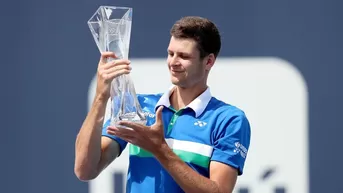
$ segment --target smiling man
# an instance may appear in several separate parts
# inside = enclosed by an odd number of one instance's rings
[[[138,99],[143,110],[156,116],[149,116],[147,126],[129,122],[121,122],[119,124],[133,129],[120,129],[109,125],[109,120],[103,125],[105,110],[110,94],[110,84],[113,79],[121,75],[130,73],[130,61],[124,60],[117,60],[107,63],[107,58],[115,57],[114,53],[103,53],[98,66],[97,87],[93,104],[81,128],[76,140],[75,172],[80,180],[90,180],[96,178],[102,170],[108,166],[129,145],[130,159],[127,183],[127,193],[154,192],[172,193],[176,192],[217,193],[225,193],[232,192],[236,183],[237,176],[242,175],[250,143],[250,125],[243,111],[236,107],[219,100],[212,96],[207,81],[208,75],[215,62],[221,47],[221,43],[219,31],[213,23],[207,19],[199,17],[184,17],[175,23],[171,30],[171,37],[168,49],[168,57],[167,62],[173,86],[162,94],[139,94]],[[225,89],[225,82],[222,87]]]

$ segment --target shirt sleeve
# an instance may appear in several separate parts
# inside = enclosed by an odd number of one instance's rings
[[[211,159],[212,161],[216,161],[232,166],[238,170],[238,175],[242,175],[243,173],[244,166],[250,144],[250,136],[251,134],[249,121],[248,120],[244,113],[239,113],[233,116],[224,115],[223,121],[218,124],[214,131],[213,138],[214,150]]]
[[[116,136],[108,134],[107,131],[107,129],[110,124],[110,119],[108,119],[104,125],[102,129],[102,136],[105,136],[110,138],[116,141],[119,145],[120,147],[120,149],[119,156],[125,148],[127,144],[127,142]]]

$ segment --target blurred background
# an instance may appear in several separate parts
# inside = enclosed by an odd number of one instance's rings
[[[288,104],[287,112],[278,107],[277,112],[251,110],[251,123],[259,126],[254,128],[256,149],[264,147],[270,156],[279,151],[284,152],[282,159],[270,159],[270,163],[250,164],[235,191],[239,193],[308,193],[342,193],[343,156],[341,152],[343,130],[341,122],[343,103],[342,77],[338,76],[343,70],[342,60],[343,48],[343,1],[335,0],[299,0],[277,1],[273,0],[243,1],[226,0],[206,1],[176,0],[172,1],[94,0],[53,1],[49,0],[2,0],[0,4],[1,22],[0,40],[1,66],[0,82],[2,90],[0,96],[0,117],[1,123],[0,144],[0,193],[124,193],[124,173],[114,172],[111,178],[99,179],[100,189],[91,188],[91,183],[80,182],[73,173],[75,138],[88,110],[89,93],[100,55],[87,24],[88,20],[101,4],[133,7],[133,19],[130,49],[130,58],[138,64],[149,65],[157,61],[164,62],[167,55],[166,49],[169,42],[169,31],[174,22],[183,16],[194,15],[206,17],[216,23],[222,34],[222,49],[219,56],[220,66],[232,62],[234,67],[243,62],[248,68],[221,68],[235,70],[238,88],[234,87],[234,93],[251,89],[244,84],[245,70],[253,77],[254,71],[259,73],[256,79],[265,84],[280,90],[278,104]],[[275,137],[268,132],[275,126],[281,128],[280,133],[285,134],[279,144],[258,143]],[[273,72],[283,74],[282,85],[273,84],[274,76],[267,77],[262,73],[268,71],[272,76]],[[255,103],[259,103],[258,98],[271,95],[275,91],[264,88],[263,93],[256,88]],[[222,96],[230,96],[231,90],[218,89],[226,86],[216,84],[214,90]],[[257,120],[264,120],[274,114],[281,115],[272,120],[279,124],[264,125]],[[280,63],[293,73],[280,73],[273,63]],[[252,151],[250,163],[256,162],[260,150]],[[250,110],[248,105],[236,93],[237,101]],[[220,82],[220,76],[213,75],[212,83]],[[143,66],[137,67],[141,73],[146,73]],[[263,171],[256,171],[259,165],[264,167]],[[105,190],[100,188],[114,184]],[[286,167],[288,172],[281,173]],[[254,94],[249,99],[254,99]]]

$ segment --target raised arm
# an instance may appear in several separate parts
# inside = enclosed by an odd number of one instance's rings
[[[97,85],[95,97],[91,108],[87,115],[77,136],[75,144],[75,160],[74,171],[76,175],[80,180],[85,181],[93,179],[99,175],[101,171],[105,168],[119,155],[120,149],[119,144],[115,141],[107,137],[102,137],[102,128],[104,121],[106,105],[110,95],[110,87],[113,79],[123,74],[128,74],[130,71],[129,60],[115,60],[111,62],[106,62],[109,57],[116,58],[113,53],[105,52],[107,53],[102,53],[97,72]]]

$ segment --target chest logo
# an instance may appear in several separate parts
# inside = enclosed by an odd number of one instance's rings
[[[144,114],[145,116],[151,118],[155,118],[155,114],[148,112],[145,111]]]
[[[201,121],[197,121],[193,124],[200,127],[206,126],[208,124],[205,122]]]

